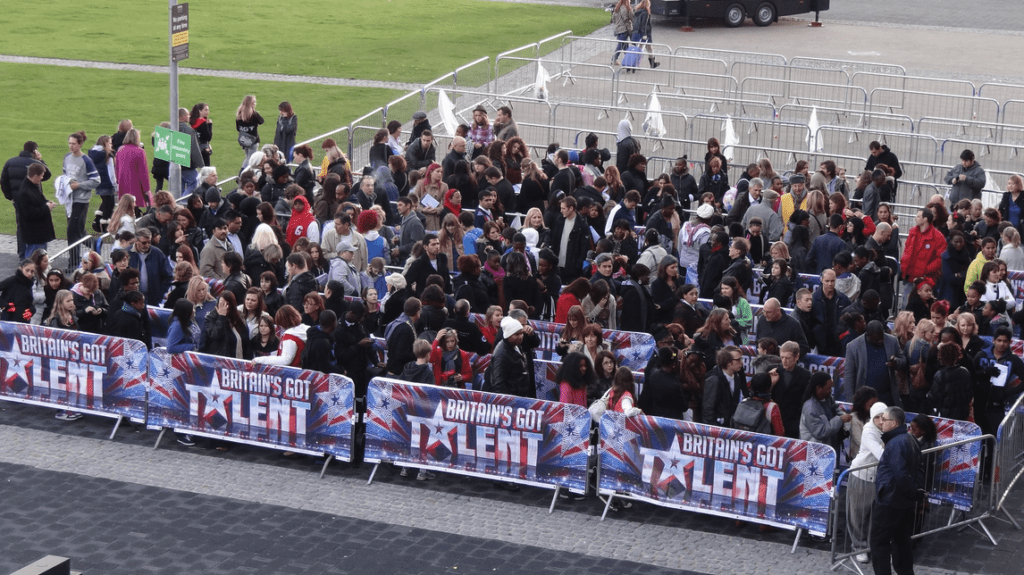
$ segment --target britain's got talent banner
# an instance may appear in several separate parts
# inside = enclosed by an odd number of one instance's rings
[[[190,433],[219,437],[233,441],[317,453],[328,452],[343,460],[351,459],[353,411],[353,382],[346,377],[290,367],[256,364],[246,361],[188,352],[173,355],[160,348],[150,354],[149,426],[170,427]]]
[[[0,399],[113,417],[123,416],[142,422],[146,415],[146,391],[147,349],[141,341],[11,322],[0,322]]]
[[[591,414],[581,406],[476,391],[414,384],[386,378],[375,378],[369,383],[364,459],[369,463],[392,462],[398,465],[433,469],[472,476],[492,478],[535,486],[559,486],[582,494],[586,485]]]
[[[927,483],[926,487],[928,500],[934,504],[949,503],[959,510],[970,511],[973,506],[975,487],[980,467],[981,441],[976,441],[949,448],[937,453],[932,458],[934,465],[926,470]],[[929,416],[936,425],[937,431],[936,447],[942,446],[981,436],[982,432],[976,423],[933,416]],[[908,424],[918,414],[906,411],[906,420]],[[852,404],[840,402],[839,406],[852,413]],[[844,451],[848,442],[848,438],[844,443]]]
[[[606,412],[600,422],[600,491],[605,494],[620,492],[658,505],[772,525],[790,529],[801,528],[815,534],[826,533],[836,455],[832,448],[822,444],[643,415],[627,418],[621,413]]]

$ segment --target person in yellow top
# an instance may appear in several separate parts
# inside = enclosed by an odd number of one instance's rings
[[[807,210],[807,204],[808,194],[805,187],[806,179],[804,175],[800,174],[793,174],[790,178],[790,192],[782,196],[780,207],[780,214],[784,226],[787,226],[790,218],[795,210],[800,209]]]
[[[964,290],[966,294],[972,284],[981,279],[981,271],[985,263],[991,261],[995,258],[997,247],[996,239],[989,237],[982,238],[982,247],[976,257],[969,266],[965,276],[965,286]]]

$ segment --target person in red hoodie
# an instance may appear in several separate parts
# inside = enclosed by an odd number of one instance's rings
[[[940,279],[942,265],[941,257],[946,248],[946,238],[933,226],[934,214],[930,208],[921,208],[916,217],[916,226],[910,230],[905,246],[901,264],[903,287],[903,302],[905,306],[906,297],[912,290],[911,284],[915,285],[926,277],[936,282]]]
[[[297,240],[302,237],[307,237],[312,242],[320,241],[320,230],[314,214],[310,207],[307,199],[302,195],[296,195],[292,202],[292,215],[288,223],[286,235],[286,240],[290,246],[294,247]]]
[[[466,382],[472,380],[473,375],[469,354],[458,347],[458,336],[455,329],[447,328],[442,328],[438,332],[433,343],[429,360],[433,368],[435,382],[438,386],[464,388]]]

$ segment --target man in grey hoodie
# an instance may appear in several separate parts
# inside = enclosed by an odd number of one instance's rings
[[[945,178],[945,183],[951,185],[949,193],[949,205],[956,205],[961,199],[981,199],[981,191],[986,182],[986,174],[983,168],[976,162],[974,152],[966,148],[960,155],[961,163],[950,169]]]

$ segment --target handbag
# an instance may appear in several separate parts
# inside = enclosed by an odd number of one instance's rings
[[[254,146],[257,142],[256,138],[252,135],[247,132],[240,131],[238,134],[238,144],[244,148],[248,148]]]
[[[608,408],[608,400],[611,392],[610,388],[602,397],[595,401],[589,406],[588,411],[590,412],[592,420],[598,423]]]
[[[925,376],[925,365],[923,361],[910,367],[910,384],[913,390],[920,391],[928,389],[929,385]]]

